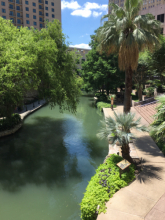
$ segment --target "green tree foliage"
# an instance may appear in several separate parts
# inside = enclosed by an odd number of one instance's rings
[[[111,14],[103,16],[103,19],[108,17],[108,20],[104,22],[103,26],[99,28],[98,39],[100,43],[98,49],[100,52],[104,51],[108,54],[116,53],[118,54],[119,66],[120,69],[125,71],[125,88],[124,111],[126,113],[130,111],[131,103],[130,98],[132,90],[132,80],[133,72],[137,69],[139,54],[140,51],[144,51],[144,49],[153,49],[154,45],[159,45],[160,26],[160,22],[156,20],[154,16],[151,14],[142,15],[138,15],[141,8],[142,2],[141,0],[126,0],[124,4],[124,9],[113,3],[109,5],[113,8]]]
[[[124,114],[126,113],[120,114],[116,114],[114,111],[114,114],[115,118],[109,117],[104,120],[106,121],[102,121],[102,129],[101,127],[99,134],[98,132],[98,137],[101,139],[107,138],[113,145],[119,142],[122,152],[122,157],[127,160],[131,163],[133,163],[133,161],[131,157],[130,156],[130,149],[129,145],[131,137],[132,138],[134,138],[134,136],[131,132],[131,129],[135,129],[139,131],[148,131],[146,127],[144,126],[140,126],[140,122],[141,118],[135,119],[135,114],[130,113]]]
[[[133,82],[135,85],[136,90],[137,88],[138,93],[138,97],[139,101],[142,101],[142,93],[144,86],[149,78],[150,76],[148,69],[148,53],[146,52],[142,53],[140,53],[139,57],[137,70],[134,72],[133,77]]]
[[[103,93],[104,89],[106,90],[108,96],[109,94],[109,90],[113,92],[117,90],[117,87],[120,87],[124,80],[124,73],[120,71],[119,72],[118,65],[117,56],[112,55],[108,56],[104,53],[100,54],[99,53],[96,49],[98,44],[95,38],[95,34],[91,36],[91,41],[90,45],[92,49],[91,49],[86,56],[87,57],[87,61],[85,61],[82,65],[83,70],[82,73],[82,77],[84,80],[84,88],[88,93],[88,91],[97,90],[101,90],[101,88]]]
[[[65,42],[65,37],[61,29],[61,25],[57,20],[47,23],[47,28],[43,28],[40,32],[32,27],[30,31],[26,27],[18,29],[11,23],[11,21],[0,18],[0,110],[1,115],[9,117],[12,113],[16,106],[23,104],[24,95],[30,90],[33,89],[38,90],[40,98],[44,98],[49,101],[51,108],[58,104],[61,110],[66,109],[75,111],[78,99],[80,93],[75,72],[75,63],[72,53],[68,52],[68,47]]]
[[[160,148],[163,152],[165,155],[165,97],[164,95],[162,96],[157,97],[157,99],[159,102],[159,104],[157,108],[157,112],[154,116],[155,120],[152,124],[151,127],[150,135],[151,133],[151,135],[154,139]]]

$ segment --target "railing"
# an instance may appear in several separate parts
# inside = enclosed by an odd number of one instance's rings
[[[149,98],[143,101],[135,102],[134,104],[134,108],[136,106],[143,105],[149,103],[156,100],[154,99],[156,98],[152,97],[150,98]]]

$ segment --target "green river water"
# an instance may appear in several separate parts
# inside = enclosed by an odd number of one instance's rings
[[[96,134],[100,126],[100,120],[103,119],[103,115],[99,115],[96,109],[92,107],[92,97],[88,97],[82,96],[76,114],[72,114],[68,112],[60,113],[58,107],[52,110],[47,105],[26,118],[23,127],[15,134],[6,138],[0,139],[0,220],[80,220],[80,204],[88,182],[95,172],[95,170],[103,161],[108,152],[108,142],[97,139]]]

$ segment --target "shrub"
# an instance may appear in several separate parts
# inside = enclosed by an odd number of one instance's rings
[[[97,108],[101,111],[103,111],[103,108],[111,108],[111,104],[110,103],[102,102],[97,102]],[[113,108],[117,107],[115,106],[117,105],[113,105]]]
[[[19,124],[21,122],[21,118],[19,114],[15,113],[17,114],[11,114],[13,115],[9,118],[0,119],[0,131],[10,130],[11,129],[15,127],[15,125]]]
[[[95,93],[95,97],[99,98],[98,99],[98,101],[106,101],[107,99],[107,98],[106,94],[99,93]]]
[[[115,165],[122,160],[124,159],[118,155],[112,154],[106,161],[105,163],[100,165],[96,171],[96,173],[91,179],[88,185],[84,194],[84,198],[82,199],[81,206],[81,218],[84,220],[95,220],[97,217],[96,210],[97,212],[97,206],[99,205],[100,207],[98,211],[98,213],[104,212],[105,214],[106,208],[105,202],[106,202],[120,189],[126,186],[135,178],[134,173],[134,165],[131,165],[130,168],[129,172],[125,172],[125,173],[121,175],[121,179],[120,180],[120,175],[119,168]]]

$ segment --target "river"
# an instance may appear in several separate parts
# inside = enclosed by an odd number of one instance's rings
[[[100,126],[100,120],[103,119],[103,115],[99,114],[96,109],[92,107],[93,97],[81,96],[76,115],[69,112],[60,113],[58,106],[52,110],[47,105],[26,118],[23,126],[18,132],[11,136],[0,139],[0,220],[80,220],[80,204],[88,182],[95,172],[95,170],[103,161],[108,152],[108,141],[100,140],[95,136]]]

